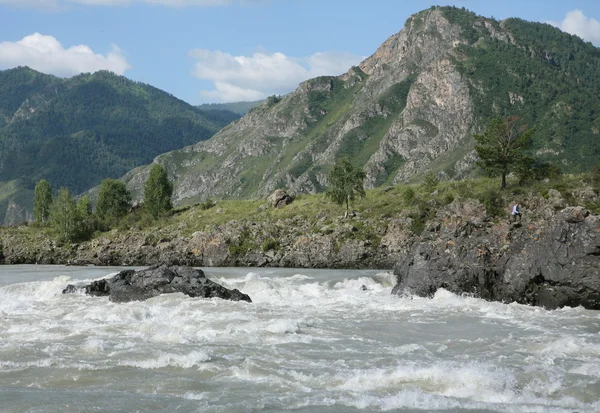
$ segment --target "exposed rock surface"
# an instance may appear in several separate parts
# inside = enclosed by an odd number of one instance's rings
[[[230,290],[208,279],[201,270],[183,266],[170,266],[163,264],[139,271],[131,270],[125,270],[120,272],[112,278],[97,280],[86,286],[82,287],[74,285],[68,285],[62,293],[72,293],[82,290],[87,294],[94,296],[108,296],[111,301],[117,302],[140,301],[163,294],[180,292],[191,297],[219,298],[237,301],[244,301],[251,302],[250,297],[236,289]]]
[[[481,206],[479,214],[474,211],[473,204],[463,204],[437,217],[439,226],[430,226],[436,231],[425,235],[404,253],[394,271],[399,280],[392,293],[430,296],[440,287],[456,293],[468,293],[490,300],[538,305],[550,308],[581,305],[590,309],[600,309],[600,216],[590,215],[583,207],[567,207],[548,220],[528,220],[509,224],[495,225],[485,221],[485,209]],[[555,207],[554,199],[549,200],[550,207]]]
[[[267,199],[267,201],[271,207],[276,208],[280,208],[288,205],[293,202],[293,198],[283,189],[278,189],[272,193]]]

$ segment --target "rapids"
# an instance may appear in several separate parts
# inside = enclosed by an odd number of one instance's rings
[[[193,299],[180,294],[163,295],[144,302],[112,303],[105,298],[60,294],[68,283],[89,281],[115,274],[121,267],[0,266],[0,412],[328,412],[390,411],[395,412],[600,412],[600,313],[577,308],[548,311],[541,308],[485,301],[440,290],[432,299],[391,296],[395,277],[386,271],[231,268],[202,268],[210,279],[249,294],[253,303],[208,299]]]

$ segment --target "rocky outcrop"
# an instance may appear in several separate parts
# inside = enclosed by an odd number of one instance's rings
[[[429,223],[430,232],[424,235],[405,252],[394,270],[399,280],[392,293],[430,296],[438,289],[443,288],[458,294],[467,293],[479,297],[492,300],[537,305],[552,308],[567,306],[581,306],[591,309],[600,309],[600,216],[590,215],[583,207],[567,207],[547,220],[524,219],[523,222],[494,224],[486,220],[484,207],[473,202],[463,204],[458,203]]]
[[[293,202],[293,198],[283,189],[278,189],[272,193],[267,199],[269,205],[274,208],[281,208]]]
[[[112,278],[97,280],[86,286],[68,285],[62,293],[70,293],[81,291],[93,296],[108,296],[111,301],[118,302],[139,301],[148,299],[165,293],[182,293],[192,297],[219,298],[237,301],[244,301],[251,302],[250,297],[236,289],[230,290],[208,279],[201,270],[183,266],[169,266],[164,263],[141,271],[125,270],[120,272]]]

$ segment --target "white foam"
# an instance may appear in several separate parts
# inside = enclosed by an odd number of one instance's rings
[[[144,369],[155,369],[168,367],[191,368],[200,366],[201,364],[211,360],[211,358],[207,353],[200,351],[193,351],[187,354],[169,354],[161,352],[154,357],[140,360],[124,360],[118,363],[122,366],[137,367]]]

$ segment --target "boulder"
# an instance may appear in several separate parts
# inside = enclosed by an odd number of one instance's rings
[[[201,270],[185,266],[172,266],[161,264],[140,271],[126,270],[120,272],[112,278],[97,280],[86,286],[69,285],[63,290],[63,294],[81,291],[93,296],[108,296],[110,301],[118,302],[139,301],[167,293],[182,293],[192,297],[219,298],[237,301],[244,301],[251,302],[250,297],[236,289],[230,290],[208,279]]]
[[[285,206],[293,202],[293,198],[283,189],[276,189],[267,199],[267,201],[271,207],[276,208],[280,208]]]
[[[422,238],[407,249],[394,270],[398,281],[392,292],[396,294],[413,294],[421,296],[430,296],[441,287],[458,294],[466,293],[485,299],[543,306],[550,309],[566,306],[582,306],[588,309],[600,309],[600,216],[591,214],[582,207],[566,207],[549,220],[496,227],[481,225],[458,216],[447,217],[442,221],[439,236],[433,239]]]

